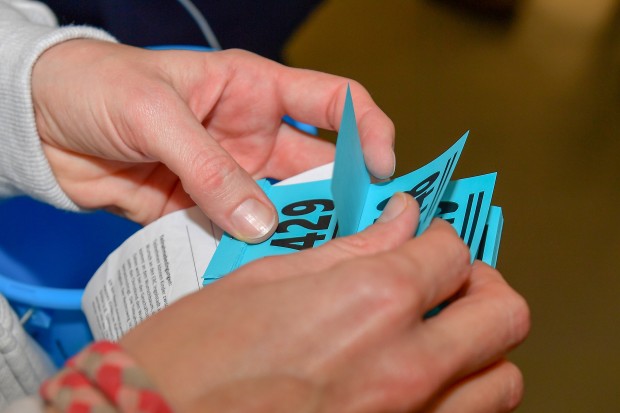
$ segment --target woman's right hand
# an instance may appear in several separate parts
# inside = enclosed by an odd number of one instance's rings
[[[529,329],[529,311],[525,302],[494,269],[480,262],[470,263],[468,249],[448,223],[436,219],[423,235],[411,240],[418,218],[417,204],[409,195],[399,194],[393,198],[377,223],[360,234],[334,240],[318,248],[286,256],[265,258],[246,265],[226,277],[147,319],[121,339],[121,345],[141,364],[177,412],[250,412],[254,413],[333,412],[343,413],[382,412],[500,412],[512,410],[520,401],[523,381],[519,370],[505,359],[506,354],[524,339]],[[451,303],[436,316],[425,319],[426,312],[451,298]]]

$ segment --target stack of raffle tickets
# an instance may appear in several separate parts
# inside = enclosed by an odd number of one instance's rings
[[[208,284],[224,276],[242,265],[262,257],[291,253],[318,246],[337,236],[347,236],[363,230],[376,220],[392,195],[397,192],[407,192],[416,199],[420,207],[420,221],[415,236],[422,234],[435,216],[449,221],[469,247],[472,260],[478,258],[495,267],[503,223],[502,208],[490,205],[496,179],[496,172],[458,180],[450,181],[466,141],[467,133],[445,152],[422,168],[388,182],[372,183],[364,162],[350,91],[348,89],[336,147],[336,156],[331,179],[327,179],[284,186],[272,185],[266,179],[259,182],[278,210],[280,223],[274,235],[262,244],[250,245],[224,234],[203,276],[203,285]]]
[[[274,184],[264,180],[258,181],[278,210],[280,223],[276,231],[268,240],[256,245],[250,245],[232,238],[217,227],[196,207],[171,213],[138,231],[130,237],[106,259],[89,282],[82,297],[82,307],[95,339],[118,340],[123,334],[148,317],[179,299],[224,276],[242,265],[262,257],[292,253],[321,245],[335,237],[357,233],[372,224],[380,215],[391,196],[397,192],[408,192],[420,205],[420,221],[415,235],[421,234],[435,217],[441,217],[451,223],[470,249],[472,260],[476,257],[495,267],[503,221],[501,209],[490,204],[496,178],[495,173],[450,181],[467,138],[467,133],[444,153],[422,168],[388,182],[372,183],[364,162],[350,91],[348,90],[337,142],[335,162]]]

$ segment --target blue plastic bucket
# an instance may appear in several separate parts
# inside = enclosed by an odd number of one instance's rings
[[[73,213],[62,211],[25,197],[19,197],[0,202],[0,291],[8,300],[24,322],[24,327],[31,335],[50,355],[59,367],[93,339],[81,308],[81,299],[85,285],[109,254],[140,227],[135,223],[102,211],[93,213]]]

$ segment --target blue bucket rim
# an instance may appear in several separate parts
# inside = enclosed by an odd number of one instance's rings
[[[60,310],[81,310],[81,302],[84,291],[83,289],[66,289],[38,286],[17,281],[0,274],[0,292],[10,301],[33,307]]]

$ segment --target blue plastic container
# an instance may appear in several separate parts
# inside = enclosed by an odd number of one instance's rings
[[[56,364],[60,365],[91,341],[92,337],[81,308],[81,299],[85,285],[109,254],[140,227],[135,223],[102,211],[94,213],[73,213],[62,211],[25,197],[21,197],[0,202],[0,291],[9,301],[20,317],[24,319],[24,327],[32,336],[50,355]]]

